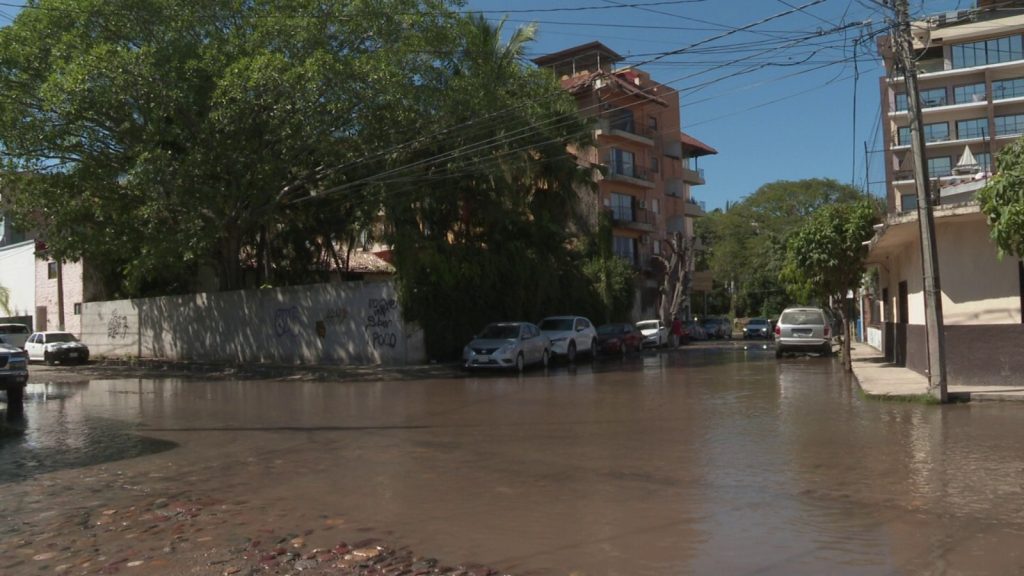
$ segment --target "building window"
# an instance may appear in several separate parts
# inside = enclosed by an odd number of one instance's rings
[[[954,87],[954,104],[960,104],[982,102],[986,100],[986,93],[985,82],[967,85]]]
[[[48,279],[57,279],[57,262],[52,261],[48,263],[47,274]]]
[[[937,88],[933,89],[923,90],[920,93],[920,100],[922,108],[926,108],[944,106],[947,104],[947,93],[945,88]],[[905,111],[909,109],[907,96],[904,92],[895,94],[895,107],[896,111]]]
[[[82,304],[80,303],[74,303],[73,306],[73,314],[76,315],[81,315],[82,309]]]
[[[947,104],[947,94],[945,88],[936,88],[934,89],[922,90],[920,93],[922,107],[926,108],[944,106]]]
[[[631,152],[615,148],[611,149],[611,169],[612,173],[631,177],[635,177],[635,155]]]
[[[653,174],[657,174],[659,171],[659,161],[657,157],[652,155],[650,158],[650,172]]]
[[[944,141],[949,139],[949,126],[947,122],[938,123],[926,124],[925,123],[924,128],[925,142],[931,142]]]
[[[1015,98],[1024,96],[1024,78],[1018,78],[1014,79],[1010,79],[997,81],[993,81],[992,86],[993,99],[997,100]]]
[[[619,130],[631,133],[635,133],[634,115],[632,111],[628,109],[618,109],[620,110],[615,110],[610,113],[610,129]]]
[[[653,136],[658,130],[658,120],[656,116],[648,116],[648,128]]]
[[[630,195],[611,193],[611,207],[613,220],[623,222],[630,222],[634,221],[634,198]]]
[[[1016,115],[997,116],[995,119],[995,128],[997,136],[1014,135],[1024,133],[1024,114],[1014,114]]]
[[[944,157],[930,158],[927,160],[929,177],[939,177],[950,176],[952,173],[951,157]]]
[[[656,255],[660,255],[661,253],[661,241],[659,240],[654,240],[652,243],[652,253]]]
[[[916,194],[904,194],[900,196],[901,211],[907,211],[916,209],[918,205],[917,200]]]
[[[659,199],[652,199],[650,207],[651,211],[655,214],[660,214],[660,203]]]
[[[992,164],[991,166],[992,158],[991,153],[987,152],[980,152],[974,154],[976,161],[983,171],[991,172],[992,168]]]
[[[908,111],[908,101],[906,93],[896,93],[895,96],[895,111]]]
[[[618,236],[613,236],[613,251],[615,255],[625,260],[631,264],[635,264],[636,260],[635,259],[636,252],[635,247],[635,239]]]
[[[988,118],[976,118],[978,119],[961,120],[956,122],[957,130],[957,138],[961,139],[984,138],[988,136]]]
[[[952,67],[956,69],[987,65],[1017,60],[1024,58],[1024,47],[1021,36],[1016,35],[1006,37],[957,45],[952,46]]]

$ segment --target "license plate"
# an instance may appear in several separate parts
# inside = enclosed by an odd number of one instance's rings
[[[489,362],[491,359],[489,355],[479,355],[474,358],[478,362]]]
[[[812,336],[813,332],[812,330],[793,330],[793,335],[797,337],[808,337]]]
[[[78,357],[78,353],[76,352],[72,352],[68,354],[69,359],[70,358],[76,358]]]

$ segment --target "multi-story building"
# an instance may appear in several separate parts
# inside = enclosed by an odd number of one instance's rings
[[[1024,357],[1017,352],[1024,343],[1022,304],[1024,297],[1024,273],[1018,260],[998,257],[985,216],[973,197],[991,175],[994,157],[1004,145],[1024,135],[1024,2],[980,0],[975,8],[936,15],[912,24],[925,141],[925,153],[933,202],[946,340],[948,382],[952,384],[993,383],[1024,372]],[[878,281],[868,334],[871,341],[895,361],[925,374],[928,366],[921,248],[905,83],[886,38],[879,43],[887,74],[880,80],[887,188],[888,216],[872,241],[869,261],[878,268]]]
[[[706,183],[697,162],[699,157],[717,153],[715,149],[680,131],[679,97],[676,90],[653,80],[647,72],[631,67],[616,68],[622,57],[598,41],[534,59],[536,65],[554,70],[564,88],[574,96],[582,114],[595,119],[595,148],[578,152],[581,161],[604,167],[603,176],[598,176],[597,208],[606,210],[611,216],[614,252],[641,272],[633,317],[654,317],[658,308],[660,272],[653,256],[668,253],[667,241],[678,231],[687,239],[693,238],[693,219],[705,213],[691,195],[691,187]]]

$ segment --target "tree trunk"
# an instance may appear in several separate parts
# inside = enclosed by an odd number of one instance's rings
[[[221,291],[235,290],[242,288],[242,277],[239,259],[241,243],[241,233],[235,228],[229,228],[220,242],[219,266],[220,270],[219,287]]]

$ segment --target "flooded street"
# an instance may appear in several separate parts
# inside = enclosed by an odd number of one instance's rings
[[[939,406],[864,400],[835,360],[811,357],[776,361],[771,350],[730,342],[640,357],[512,375],[469,374],[446,378],[375,382],[115,380],[30,385],[24,420],[0,436],[0,574],[226,574],[243,562],[240,549],[260,538],[308,549],[374,539],[453,565],[475,563],[518,575],[835,574],[1009,574],[1024,570],[1024,452],[1017,433],[1024,428],[1024,405],[988,403]]]

